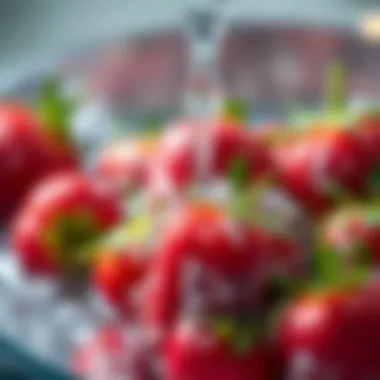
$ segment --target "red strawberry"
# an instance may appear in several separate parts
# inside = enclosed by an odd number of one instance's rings
[[[380,376],[380,363],[379,359],[380,341],[380,305],[377,301],[379,296],[379,286],[368,288],[362,287],[340,291],[328,291],[324,293],[305,296],[292,304],[286,312],[280,325],[279,338],[279,348],[285,367],[285,375],[295,379],[316,380],[334,379],[340,380],[374,379]]]
[[[212,179],[216,177],[226,177],[233,161],[238,157],[248,163],[248,170],[253,179],[268,172],[271,168],[270,156],[266,149],[254,135],[234,124],[220,121],[209,121],[200,126],[190,122],[180,124],[168,129],[162,139],[160,146],[160,154],[158,158],[157,171],[161,177],[167,177],[175,184],[181,187],[186,186],[198,179]]]
[[[6,218],[9,214],[15,210],[21,200],[32,186],[43,177],[56,171],[72,168],[76,166],[76,158],[72,149],[64,142],[56,138],[54,134],[49,133],[42,123],[38,120],[31,110],[21,104],[13,103],[2,103],[0,106],[0,118],[1,122],[0,131],[0,177],[2,185],[0,200],[0,219]]]
[[[87,380],[91,380],[95,378],[103,380],[114,379],[124,379],[131,378],[135,380],[150,380],[155,378],[152,375],[153,371],[151,367],[152,352],[150,348],[149,341],[146,337],[143,331],[136,329],[132,326],[123,327],[117,326],[106,326],[97,331],[92,339],[79,349],[74,358],[72,367],[75,374],[79,375],[81,379]]]
[[[294,141],[286,142],[275,147],[274,152],[275,161],[280,175],[280,184],[303,206],[316,211],[322,210],[328,207],[329,203],[325,196],[321,196],[313,182],[314,178],[311,168],[311,161],[315,155],[315,145],[311,139],[299,138]]]
[[[107,181],[108,185],[114,187],[117,192],[122,194],[128,191],[138,190],[145,186],[148,180],[151,161],[154,154],[156,141],[150,140],[133,140],[130,139],[121,141],[108,147],[100,154],[96,169],[96,171],[101,178]]]
[[[274,370],[268,350],[260,343],[253,345],[244,352],[234,352],[233,348],[225,341],[221,339],[208,328],[189,322],[178,325],[168,340],[165,351],[164,359],[165,379],[170,380],[188,380],[192,379],[203,380],[228,380],[232,379],[241,380],[267,380],[272,379]]]
[[[235,223],[219,209],[208,206],[193,205],[181,212],[169,221],[170,228],[162,233],[156,259],[152,266],[151,281],[148,298],[143,307],[143,317],[149,322],[165,328],[174,324],[180,314],[203,314],[210,315],[245,313],[257,307],[265,293],[266,285],[275,274],[281,261],[289,270],[298,260],[294,260],[293,251],[279,240],[271,241],[269,235],[258,229],[249,226]]]
[[[359,132],[362,136],[368,147],[372,156],[372,158],[378,165],[380,162],[380,119],[378,115],[365,114],[360,117],[358,122],[359,126]]]
[[[324,227],[323,234],[324,242],[342,257],[346,263],[353,264],[358,263],[361,259],[369,260],[375,264],[380,264],[380,210],[374,205],[369,207],[350,207],[336,212],[329,218]]]
[[[269,258],[273,266],[273,276],[278,277],[291,277],[303,275],[305,272],[305,258],[302,251],[301,246],[292,239],[269,232],[262,229],[257,231],[258,236],[260,236]]]
[[[139,286],[146,273],[152,259],[152,250],[150,246],[151,232],[152,222],[141,218],[129,221],[125,226],[120,227],[111,233],[100,245],[96,250],[99,256],[95,263],[93,270],[93,279],[95,286],[98,290],[113,307],[124,316],[130,318],[134,316],[138,300],[135,298],[138,296]]]
[[[304,211],[294,199],[282,189],[270,181],[265,181],[262,183],[255,183],[246,190],[243,190],[246,195],[246,204],[243,210],[247,216],[248,220],[261,228],[264,234],[268,236],[268,243],[283,242],[283,247],[287,246],[294,253],[292,254],[294,261],[290,266],[295,270],[301,264],[303,254],[312,250],[313,242],[313,231],[308,217]],[[236,194],[234,199],[236,200]]]
[[[28,271],[37,272],[44,272],[54,270],[72,269],[81,264],[81,260],[87,260],[85,252],[79,253],[83,249],[103,232],[114,226],[121,216],[119,205],[99,188],[95,182],[78,173],[73,172],[53,176],[45,180],[34,189],[27,198],[16,216],[11,232],[11,244],[23,265]]]
[[[320,213],[326,211],[341,195],[363,195],[367,189],[367,182],[373,166],[369,153],[359,134],[354,131],[349,130],[326,128],[318,129],[308,133],[286,147],[279,150],[276,159],[280,170],[281,183],[294,197],[313,213]]]
[[[143,253],[132,250],[124,249],[124,252],[104,252],[100,259],[96,261],[94,272],[94,279],[95,285],[100,292],[112,306],[121,313],[129,317],[133,316],[134,302],[134,292],[139,282],[143,277],[145,273],[147,264],[141,262],[142,260],[137,257]]]

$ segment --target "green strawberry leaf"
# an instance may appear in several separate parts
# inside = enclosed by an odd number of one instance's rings
[[[100,230],[93,217],[89,211],[84,211],[75,215],[67,215],[57,217],[52,226],[46,233],[43,240],[45,245],[54,253],[54,257],[60,265],[70,271],[75,269],[88,267],[92,260],[94,252],[93,247],[93,242],[98,238]]]
[[[331,181],[327,190],[327,193],[331,198],[333,200],[336,202],[340,202],[349,200],[351,197],[351,195],[347,189],[344,185],[338,182],[335,182]]]
[[[346,109],[348,93],[348,75],[346,66],[343,61],[339,60],[333,60],[327,70],[326,76],[325,91],[326,91],[325,95],[326,107],[328,111],[333,112],[341,112]]]
[[[240,355],[248,351],[252,346],[263,334],[265,330],[263,324],[260,320],[250,319],[242,321],[238,319],[228,318],[218,318],[212,322],[212,328],[218,339],[228,345],[234,354]]]
[[[241,157],[235,157],[231,160],[228,175],[228,179],[231,186],[234,190],[239,191],[244,188],[248,185],[250,181],[250,177],[249,166],[247,161]]]
[[[269,308],[276,304],[287,300],[292,298],[299,293],[305,288],[305,282],[299,279],[286,276],[278,276],[273,278],[269,286],[268,292],[269,302],[270,303]]]
[[[317,286],[322,289],[337,288],[342,288],[356,286],[366,281],[370,273],[371,256],[369,251],[364,245],[361,250],[355,252],[354,263],[350,263],[344,262],[344,258],[332,250],[325,247],[319,247],[315,255],[317,270]]]
[[[234,333],[235,327],[231,319],[229,318],[218,318],[212,322],[212,327],[214,332],[219,339],[225,342],[229,342],[232,338]]]
[[[222,118],[239,122],[243,122],[247,120],[248,119],[249,111],[248,107],[246,103],[240,99],[226,99],[222,104],[220,112]]]
[[[355,259],[354,258],[355,261],[354,266],[355,264],[355,269],[357,269],[361,271],[368,271],[368,270],[372,264],[372,255],[370,250],[368,246],[363,242],[361,242],[356,248],[354,253]]]
[[[57,138],[66,142],[70,139],[70,133],[69,129],[72,116],[78,105],[77,102],[72,99],[68,99],[63,93],[61,80],[57,77],[50,77],[42,84],[37,101],[37,110],[43,123],[45,128]]]
[[[324,287],[328,287],[333,286],[340,282],[342,279],[344,271],[344,266],[343,261],[340,255],[336,252],[328,247],[321,244],[315,250],[313,259],[314,261],[314,266],[318,282]]]
[[[238,355],[246,353],[254,344],[257,340],[262,335],[264,330],[262,325],[256,321],[252,320],[247,324],[240,325],[236,325],[232,341],[231,342],[233,352]]]
[[[369,208],[365,211],[364,220],[366,226],[371,227],[375,227],[380,225],[380,208],[376,205],[375,205],[370,208]]]
[[[327,69],[325,81],[325,110],[321,111],[303,111],[294,113],[290,118],[290,123],[296,128],[301,129],[306,128],[311,124],[315,123],[342,126],[351,126],[357,119],[357,112],[347,109],[348,87],[348,76],[345,64],[339,60],[334,60]]]
[[[375,166],[370,174],[368,182],[368,190],[371,195],[377,198],[380,194],[380,166],[379,164],[375,165]]]
[[[153,232],[155,227],[154,218],[147,216],[140,215],[140,216],[133,218],[124,224],[110,232],[103,240],[103,246],[110,247],[116,250],[128,247],[129,246],[136,246],[145,245],[149,243],[152,237]]]

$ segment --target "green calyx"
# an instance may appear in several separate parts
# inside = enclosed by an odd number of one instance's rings
[[[73,215],[61,215],[57,217],[53,223],[52,228],[47,231],[44,240],[45,245],[60,265],[69,270],[79,269],[87,267],[92,261],[94,251],[93,247],[94,241],[99,237],[101,230],[95,222],[94,218],[91,212],[84,211]]]
[[[233,353],[240,355],[246,353],[261,337],[264,331],[263,324],[253,318],[243,322],[241,321],[230,318],[220,318],[212,322],[212,327],[217,337],[229,347]]]
[[[349,191],[344,185],[339,182],[330,182],[330,185],[326,192],[330,199],[331,199],[336,203],[346,203],[352,201],[352,195]]]
[[[248,107],[246,103],[240,99],[227,99],[222,103],[220,111],[220,117],[225,120],[234,122],[239,123],[243,123],[247,121],[248,117],[249,111]]]
[[[368,186],[367,184],[368,189],[368,193],[375,199],[376,199],[380,200],[380,165],[378,164],[376,165],[375,165],[370,174],[368,180]]]
[[[251,178],[250,177],[249,166],[246,160],[240,157],[235,157],[230,163],[227,179],[230,186],[231,192],[231,198],[228,204],[228,210],[232,216],[240,220],[244,220],[250,218],[251,208],[251,195],[248,186],[250,182]]]
[[[268,302],[270,307],[275,304],[281,303],[287,300],[292,298],[304,290],[306,286],[304,279],[300,279],[288,276],[278,276],[273,278],[271,282],[268,287]]]
[[[314,263],[314,270],[315,284],[316,288],[326,289],[337,288],[344,288],[359,285],[367,280],[370,272],[370,255],[368,251],[364,246],[362,251],[355,252],[354,259],[355,263],[349,263],[343,256],[327,246],[320,243],[313,255]]]
[[[231,160],[228,172],[228,180],[231,187],[234,191],[239,191],[245,188],[250,183],[251,177],[250,179],[249,165],[246,159],[242,157],[237,156]]]
[[[77,107],[77,102],[68,98],[63,92],[62,83],[60,79],[56,77],[53,77],[46,80],[41,87],[37,102],[37,111],[45,129],[47,131],[55,138],[56,138],[60,141],[67,142],[70,140],[70,127],[72,115]]]
[[[128,247],[136,247],[147,246],[151,241],[154,232],[155,224],[155,220],[150,216],[138,216],[128,221],[123,225],[117,228],[112,231],[103,239],[102,243],[105,247],[109,247],[114,250],[124,249]]]
[[[372,204],[365,209],[363,211],[363,223],[368,227],[379,227],[380,225],[380,206],[376,204]]]

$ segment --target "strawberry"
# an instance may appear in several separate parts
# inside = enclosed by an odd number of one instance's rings
[[[303,207],[309,211],[315,212],[319,212],[326,209],[330,206],[329,200],[318,192],[317,187],[314,183],[315,177],[311,171],[312,161],[315,155],[315,146],[312,139],[300,138],[294,141],[282,143],[278,145],[273,149],[274,161],[279,173],[279,183],[291,197],[292,197]]]
[[[165,132],[160,145],[160,153],[157,159],[157,171],[161,177],[168,177],[170,181],[181,188],[188,186],[198,179],[206,180],[223,177],[227,175],[233,160],[238,157],[247,162],[250,176],[256,178],[270,171],[271,165],[269,152],[253,134],[230,122],[214,121],[207,122],[197,122],[205,124],[200,126],[190,122],[183,122],[170,128]]]
[[[142,317],[146,323],[156,325],[165,329],[173,325],[182,314],[198,317],[206,315],[232,315],[246,313],[258,308],[265,296],[267,286],[275,276],[293,272],[298,267],[300,259],[298,250],[286,240],[279,237],[275,239],[270,232],[234,220],[217,207],[203,204],[191,204],[169,218],[169,228],[163,229],[157,249],[157,255],[152,264],[146,296],[148,300],[143,304]]]
[[[146,273],[152,259],[152,249],[149,244],[151,238],[152,220],[144,219],[140,217],[129,221],[124,225],[111,232],[96,249],[98,257],[94,264],[93,271],[93,283],[98,290],[113,307],[122,315],[129,318],[134,317],[139,286]]]
[[[368,180],[373,168],[373,163],[366,147],[360,135],[356,131],[343,129],[318,128],[318,130],[309,132],[286,147],[278,150],[276,160],[279,167],[280,181],[284,188],[308,210],[315,214],[323,213],[343,197],[352,196],[360,196],[366,193]]]
[[[16,209],[22,199],[32,186],[42,178],[56,171],[65,170],[73,168],[77,165],[76,155],[70,145],[58,138],[55,133],[50,132],[51,128],[42,123],[29,108],[21,104],[13,102],[1,102],[0,109],[1,128],[0,133],[0,177],[2,184],[0,203],[0,219],[4,220]]]
[[[25,200],[17,214],[11,229],[11,244],[25,269],[29,272],[46,273],[69,270],[73,270],[89,259],[85,247],[101,234],[109,229],[117,223],[121,216],[119,204],[97,186],[96,182],[89,179],[83,175],[75,172],[70,172],[54,175],[48,178],[34,188]]]
[[[361,206],[357,207],[348,207],[333,213],[324,225],[322,238],[328,247],[332,248],[336,253],[340,255],[345,263],[353,265],[359,264],[361,260],[369,261],[376,265],[380,263],[380,212],[377,206]]]
[[[198,325],[191,322],[183,322],[175,328],[169,337],[165,346],[164,357],[165,379],[170,380],[185,380],[189,379],[206,380],[210,379],[221,380],[227,380],[231,379],[242,380],[268,380],[273,378],[274,369],[269,352],[265,346],[261,343],[257,343],[253,344],[241,352],[235,350],[230,346],[229,342],[223,339],[209,327]]]
[[[378,164],[380,163],[380,129],[379,131],[380,125],[380,119],[378,114],[365,113],[359,116],[358,121],[358,127],[360,132],[370,151],[373,160]]]
[[[380,339],[380,306],[377,300],[379,293],[379,286],[358,286],[333,290],[326,290],[320,293],[306,295],[292,303],[285,312],[279,326],[278,343],[278,348],[284,364],[286,378],[310,380],[322,380],[330,378],[341,380],[373,379],[380,376],[380,363],[379,359]]]
[[[302,250],[305,257],[313,248],[313,227],[308,216],[299,204],[285,191],[276,183],[269,181],[265,181],[261,183],[255,183],[246,190],[242,190],[248,194],[246,208],[247,219],[266,230],[275,238],[281,237],[291,245],[298,251]],[[296,256],[300,257],[300,253]]]
[[[103,380],[125,378],[131,378],[135,380],[150,380],[154,379],[150,361],[152,357],[152,353],[149,342],[144,333],[133,326],[129,326],[123,327],[111,325],[107,325],[100,328],[91,339],[76,352],[72,365],[73,372],[85,380],[91,380],[95,378]]]
[[[328,69],[326,79],[326,102],[325,109],[320,113],[301,118],[302,129],[294,133],[292,139],[284,144],[275,152],[275,160],[279,167],[281,184],[311,213],[318,216],[330,210],[333,205],[351,197],[360,197],[368,192],[368,184],[374,168],[374,159],[361,131],[356,128],[350,128],[356,125],[357,117],[352,112],[348,112],[346,104],[348,93],[348,84],[346,68],[341,62],[334,61]]]
[[[127,192],[139,190],[147,184],[149,177],[149,173],[152,159],[155,149],[155,141],[151,140],[137,140],[127,139],[113,144],[108,147],[99,155],[95,170],[99,177],[106,181],[108,185],[114,187],[117,192],[123,194]]]
[[[113,307],[123,315],[130,317],[135,313],[133,313],[134,305],[133,292],[136,286],[143,277],[146,271],[146,264],[141,261],[137,256],[141,255],[141,252],[136,252],[132,249],[129,250],[125,248],[123,252],[104,252],[100,258],[96,262],[93,276],[95,285],[98,290]]]

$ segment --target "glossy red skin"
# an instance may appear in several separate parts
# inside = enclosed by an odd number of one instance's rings
[[[294,264],[293,250],[281,253],[279,249],[283,249],[282,244],[273,243],[270,239],[270,233],[266,234],[256,228],[240,225],[234,227],[231,221],[223,213],[209,209],[190,208],[179,215],[178,219],[171,219],[169,231],[161,233],[162,239],[159,245],[156,259],[152,264],[150,276],[152,283],[142,310],[142,319],[146,323],[158,326],[163,329],[170,328],[176,321],[183,310],[184,304],[190,300],[189,294],[182,292],[185,275],[186,262],[197,263],[203,270],[193,285],[200,293],[202,297],[198,304],[196,312],[207,315],[229,315],[237,313],[246,313],[259,306],[265,294],[266,286],[277,273],[278,264],[282,259],[285,272]],[[220,288],[232,289],[232,294],[226,299],[220,295]],[[216,275],[218,279],[217,286],[213,282]]]
[[[279,184],[297,201],[306,209],[314,214],[326,211],[331,207],[331,202],[327,197],[319,192],[313,182],[311,172],[311,163],[315,150],[315,144],[310,140],[303,139],[290,144],[286,146],[277,147],[274,151],[275,159],[279,174]]]
[[[78,172],[67,172],[47,178],[35,187],[25,200],[15,218],[11,230],[11,245],[18,256],[22,265],[28,272],[46,274],[55,273],[62,270],[62,263],[57,260],[55,252],[44,243],[44,236],[51,229],[58,218],[69,215],[78,215],[84,211],[89,213],[100,231],[106,231],[115,225],[122,217],[120,205],[106,193],[93,181]]]
[[[367,148],[360,135],[355,132],[347,130],[323,130],[318,133],[311,133],[303,137],[286,147],[278,150],[275,155],[280,174],[280,182],[288,192],[296,198],[303,206],[314,214],[321,214],[328,210],[337,200],[331,185],[340,185],[347,193],[362,196],[366,191],[367,181],[373,167],[373,161]]]
[[[332,220],[325,225],[323,237],[328,246],[332,248],[337,252],[340,253],[343,258],[346,257],[348,262],[351,258],[355,263],[355,253],[359,253],[362,248],[367,249],[373,264],[377,265],[380,264],[380,221],[376,223],[372,221],[369,223],[366,219],[366,210],[359,211],[355,213],[349,213],[340,219],[339,225]]]
[[[31,187],[38,181],[48,175],[57,171],[71,169],[77,166],[77,161],[74,152],[68,147],[47,134],[29,109],[21,105],[13,103],[0,104],[0,117],[1,121],[0,142],[0,181],[2,185],[0,193],[0,219],[5,219],[15,210],[20,202]]]
[[[149,362],[151,355],[150,349],[139,345],[144,338],[143,332],[141,332],[140,342],[134,341],[128,341],[127,334],[129,334],[128,327],[110,326],[105,326],[98,331],[93,338],[76,353],[72,365],[72,371],[82,379],[87,380],[92,380],[95,373],[103,379],[113,379],[113,376],[122,376],[124,373],[127,380],[131,375],[134,380],[151,380],[155,379],[152,375]],[[99,368],[99,361],[103,359],[108,364],[104,368]]]
[[[125,194],[126,191],[130,191],[139,190],[145,187],[149,181],[150,169],[154,155],[154,148],[155,142],[150,140],[134,140],[131,139],[122,141],[108,147],[101,153],[96,164],[95,171],[99,177],[106,181],[108,185],[113,187],[117,193]]]
[[[294,277],[303,276],[305,273],[305,263],[306,259],[304,256],[305,254],[302,250],[301,245],[297,243],[294,239],[283,236],[280,236],[262,229],[263,230],[258,230],[258,236],[261,236],[262,243],[268,253],[268,257],[273,265],[273,276]]]
[[[377,116],[363,115],[359,120],[359,131],[365,142],[370,151],[372,158],[377,164],[380,163],[380,118]]]
[[[333,369],[335,370],[334,380],[352,380],[376,378],[380,376],[380,363],[379,359],[380,341],[380,321],[379,286],[366,289],[348,290],[342,292],[322,294],[306,297],[294,303],[286,312],[280,326],[279,339],[279,351],[284,362],[286,375],[291,376],[293,363],[298,354],[308,355],[314,362],[314,366],[304,369],[303,373],[294,374],[295,378],[301,378],[305,380],[324,380],[330,376],[326,371]]]
[[[139,283],[144,277],[147,271],[149,265],[149,261],[146,254],[136,249],[133,253],[127,249],[115,252],[103,251],[96,263],[93,270],[93,281],[96,288],[111,305],[124,317],[131,318],[135,315],[137,305],[133,297]]]
[[[167,371],[165,374],[165,380],[188,380],[192,379],[203,380],[266,380],[273,379],[274,367],[274,363],[268,351],[263,344],[259,343],[255,345],[245,353],[234,353],[227,344],[217,340],[211,333],[204,328],[190,324],[187,326],[183,325],[178,326],[169,338],[165,348],[164,363],[164,367]]]
[[[224,177],[228,174],[233,159],[239,157],[245,160],[248,164],[249,171],[254,179],[271,171],[272,165],[269,152],[259,138],[240,127],[233,124],[220,121],[210,121],[208,122],[199,122],[201,126],[192,122],[183,122],[168,129],[164,135],[159,146],[159,154],[157,164],[162,174],[168,176],[171,181],[180,186],[186,186],[190,184],[200,176],[204,177],[204,173],[200,174],[198,169],[200,157],[199,148],[204,140],[207,152],[202,168],[207,167],[206,174],[207,178]]]

